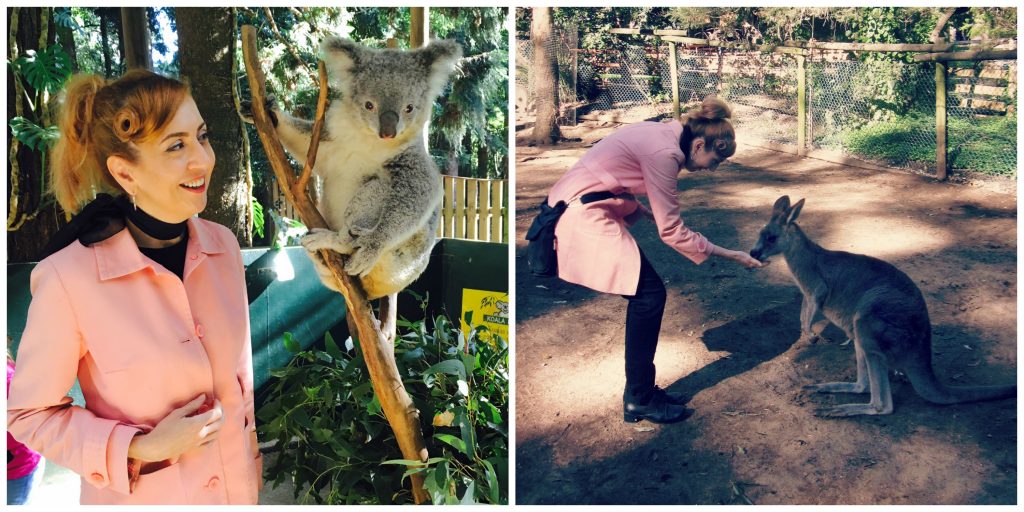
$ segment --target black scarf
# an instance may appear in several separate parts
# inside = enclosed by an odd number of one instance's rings
[[[42,259],[68,246],[76,240],[87,246],[107,239],[124,229],[126,218],[147,235],[160,240],[170,240],[182,235],[186,230],[187,221],[174,224],[164,222],[133,206],[126,195],[115,197],[101,192],[88,204],[51,238],[43,252]]]

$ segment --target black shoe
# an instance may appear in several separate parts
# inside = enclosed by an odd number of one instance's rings
[[[691,398],[681,393],[669,392],[657,386],[655,386],[653,391],[654,395],[659,396],[665,401],[674,405],[684,405],[688,403]]]
[[[663,397],[656,393],[647,404],[639,404],[625,401],[623,407],[625,421],[634,423],[644,420],[664,424],[682,421],[689,417],[693,411],[682,406],[670,403]]]

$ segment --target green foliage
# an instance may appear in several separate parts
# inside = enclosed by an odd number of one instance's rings
[[[70,77],[72,72],[71,59],[61,46],[54,44],[39,51],[31,49],[27,50],[13,62],[13,67],[16,73],[24,78],[29,85],[37,91],[46,91],[53,94],[63,89],[64,85]]]
[[[28,147],[45,155],[46,151],[59,137],[59,129],[55,126],[42,127],[24,117],[16,116],[10,120],[9,125],[15,138]]]
[[[253,233],[256,237],[261,238],[265,236],[265,224],[264,209],[262,205],[255,197],[251,197],[250,211],[253,221]]]
[[[269,395],[257,414],[261,439],[276,441],[277,451],[264,476],[276,486],[287,480],[294,481],[298,502],[325,504],[386,504],[410,502],[407,477],[420,473],[434,504],[477,503],[508,504],[508,345],[498,336],[491,336],[491,343],[481,341],[482,328],[475,329],[468,339],[446,318],[438,315],[429,326],[426,321],[399,321],[400,334],[395,344],[396,361],[406,387],[422,416],[422,426],[431,458],[421,467],[417,461],[404,460],[371,386],[359,344],[350,339],[341,347],[327,333],[322,347],[302,351],[289,333],[285,337],[286,347],[296,356],[286,367],[274,370]]]
[[[1016,120],[1014,115],[983,118],[971,118],[949,117],[948,129],[950,142],[948,161],[951,168],[970,170],[991,175],[1012,176],[1016,174]],[[934,141],[935,117],[910,115],[890,120],[872,123],[837,134],[836,139],[841,140],[846,150],[852,153],[874,159],[881,159],[895,165],[905,165],[912,162],[934,163],[936,150]]]

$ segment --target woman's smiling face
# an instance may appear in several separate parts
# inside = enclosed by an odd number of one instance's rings
[[[108,168],[128,193],[134,196],[135,205],[150,215],[165,222],[174,223],[182,222],[205,209],[209,182],[216,160],[214,152],[209,143],[206,125],[192,97],[186,96],[171,121],[157,134],[145,141],[132,143],[137,155],[134,163],[122,157],[113,156],[108,159]]]

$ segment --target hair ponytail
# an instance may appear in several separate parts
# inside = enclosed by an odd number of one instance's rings
[[[109,83],[98,75],[82,74],[74,75],[68,83],[58,123],[60,137],[50,153],[49,188],[65,212],[76,213],[98,193],[105,192],[117,195],[125,193],[107,170],[106,159],[116,154],[135,162],[137,155],[130,143],[145,140],[160,131],[173,117],[189,90],[183,83],[146,70],[136,69]]]
[[[680,120],[683,125],[689,128],[693,138],[703,137],[708,148],[713,148],[718,155],[724,158],[728,158],[734,154],[736,149],[735,134],[734,128],[729,120],[732,114],[728,104],[714,95],[708,95],[699,106],[692,109],[682,116]],[[688,152],[690,148],[683,148]]]

